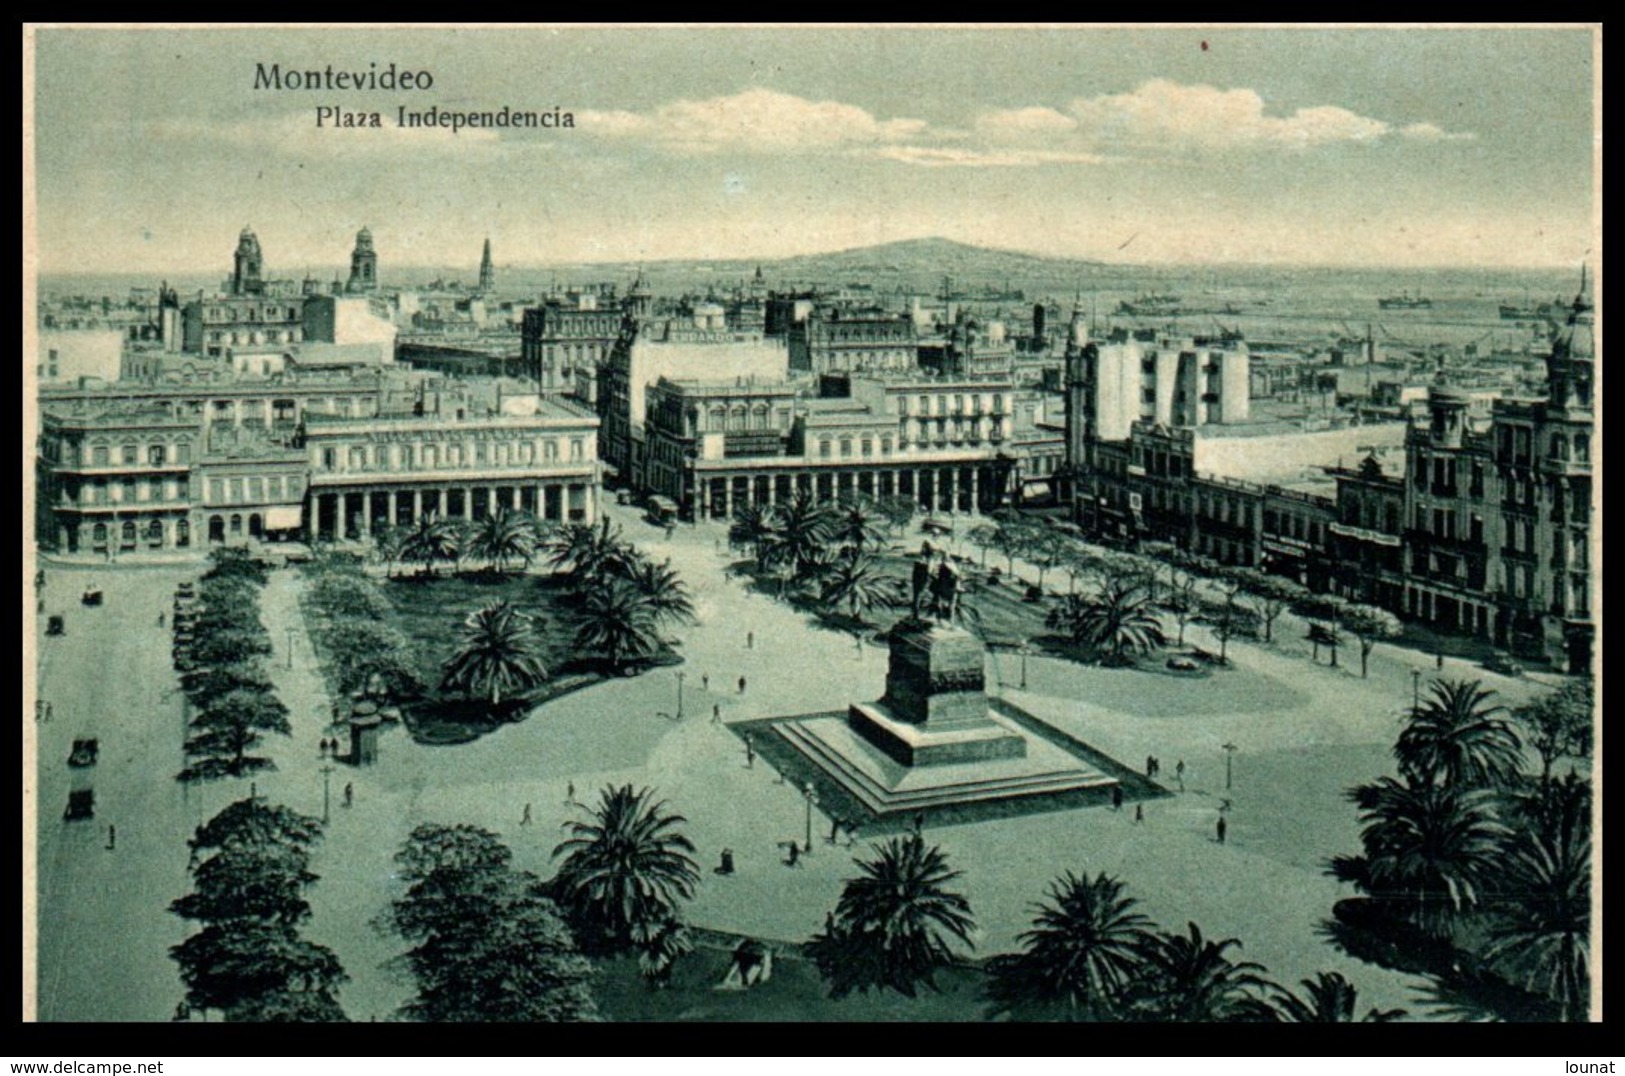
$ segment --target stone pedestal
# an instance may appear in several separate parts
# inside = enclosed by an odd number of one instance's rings
[[[982,760],[1020,758],[1026,755],[1025,739],[990,717],[984,677],[985,648],[979,640],[961,629],[940,625],[919,623],[901,625],[892,632],[885,694],[878,702],[852,704],[847,719],[853,730],[900,764],[912,767]]]

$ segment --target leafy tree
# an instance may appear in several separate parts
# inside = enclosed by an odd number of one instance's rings
[[[420,675],[411,640],[390,624],[377,621],[346,618],[335,623],[324,633],[323,641],[333,666],[340,689],[346,693],[365,690],[376,681],[390,697],[399,699],[415,696],[425,687]]]
[[[1069,871],[1049,886],[1048,902],[1037,904],[1033,928],[1019,935],[1024,952],[997,956],[989,961],[988,993],[994,1012],[1022,1019],[1064,1019],[1094,1021],[1115,1018],[1122,994],[1138,973],[1156,939],[1153,921],[1134,909],[1139,901],[1124,895],[1124,883],[1106,874],[1076,876]]]
[[[202,930],[171,949],[193,1008],[224,1010],[228,1020],[344,1020],[335,991],[347,978],[332,951],[299,938],[296,928],[311,911],[302,893],[317,879],[308,869],[311,845],[320,837],[321,824],[286,807],[269,805],[259,797],[234,802],[201,827],[189,843],[194,853],[210,852],[207,858],[193,860],[194,891],[172,903],[171,912],[203,924]]]
[[[573,938],[535,875],[512,868],[510,851],[493,834],[473,826],[424,824],[417,826],[395,858],[407,887],[378,922],[413,945],[399,960],[411,972],[418,991],[401,1012],[410,1019],[434,1022],[553,1022],[597,1019],[597,1009],[588,988],[594,969],[578,952]]]
[[[986,569],[986,561],[989,550],[997,547],[999,530],[995,525],[988,523],[982,523],[974,526],[969,529],[966,536],[971,543],[979,548],[981,553],[980,564],[982,568]]]
[[[807,565],[814,563],[833,540],[836,521],[828,506],[815,501],[808,494],[798,494],[790,503],[778,505],[777,531],[768,544],[767,563],[788,562],[797,578],[802,576]]]
[[[1384,777],[1374,785],[1357,787],[1349,795],[1361,809],[1363,858],[1333,860],[1332,874],[1355,884],[1435,936],[1445,936],[1463,912],[1478,908],[1499,870],[1509,830],[1499,817],[1494,791],[1420,783],[1403,783]]]
[[[1243,569],[1239,574],[1245,582],[1247,593],[1251,596],[1253,607],[1258,614],[1264,626],[1264,641],[1269,642],[1273,640],[1273,625],[1284,612],[1295,605],[1307,601],[1309,594],[1306,588],[1290,580],[1255,569]]]
[[[310,591],[310,599],[323,614],[336,619],[386,620],[391,612],[391,607],[372,581],[358,574],[325,572],[318,576]]]
[[[1166,639],[1148,598],[1137,583],[1108,583],[1102,586],[1093,598],[1085,599],[1075,595],[1066,596],[1048,615],[1046,622],[1049,627],[1065,631],[1074,642],[1109,651],[1115,663],[1126,663],[1125,651],[1144,653],[1165,645]]]
[[[564,856],[553,886],[583,941],[601,951],[617,952],[636,947],[656,962],[681,947],[669,933],[681,920],[679,901],[691,900],[700,875],[691,855],[695,847],[681,831],[687,819],[667,811],[665,801],[655,801],[653,790],[626,785],[604,788],[588,819],[568,822],[569,837],[554,848],[553,857]]]
[[[1590,678],[1566,681],[1559,689],[1515,710],[1513,715],[1528,734],[1528,742],[1538,753],[1542,763],[1541,783],[1550,782],[1553,765],[1561,757],[1587,757],[1591,754],[1596,714],[1594,686]]]
[[[1020,554],[1038,569],[1037,586],[1043,587],[1047,572],[1063,562],[1070,548],[1071,542],[1058,532],[1044,528],[1034,528],[1022,542]]]
[[[442,687],[461,691],[470,696],[488,697],[491,707],[499,706],[504,692],[510,696],[529,690],[549,675],[541,659],[541,643],[535,632],[531,618],[506,601],[498,601],[469,614],[465,620],[461,646],[445,663]]]
[[[412,532],[389,522],[383,522],[374,528],[372,553],[374,558],[385,565],[386,578],[392,577],[395,564],[401,557],[407,542]]]
[[[1300,1023],[1385,1023],[1403,1019],[1408,1014],[1402,1009],[1382,1010],[1373,1008],[1356,1020],[1358,991],[1344,976],[1335,972],[1319,972],[1315,978],[1300,981],[1306,993],[1301,997],[1284,988],[1277,987],[1273,1005],[1276,1016],[1281,1022]]]
[[[813,937],[805,949],[830,987],[832,997],[887,987],[913,998],[921,984],[935,991],[935,972],[956,962],[952,941],[970,947],[974,925],[968,900],[946,887],[963,872],[948,869],[946,857],[938,847],[927,847],[917,834],[873,846],[875,859],[855,861],[862,874],[848,881],[834,911],[827,917],[824,930]]]
[[[262,742],[264,731],[291,735],[287,709],[271,692],[250,687],[238,687],[211,698],[199,705],[192,717],[185,752],[191,760],[177,776],[180,781],[191,782],[241,776],[252,772],[275,769],[275,764],[269,759],[246,754]]]
[[[1339,621],[1349,603],[1334,595],[1311,595],[1304,607],[1309,616],[1325,623],[1321,625],[1321,634],[1313,638],[1314,648],[1313,659],[1318,660],[1319,646],[1324,642],[1329,647],[1330,667],[1338,668]]]
[[[1195,591],[1196,581],[1194,577],[1182,574],[1177,581],[1171,581],[1162,604],[1174,616],[1178,629],[1176,644],[1184,646],[1186,627],[1201,609]]]
[[[1216,941],[1205,938],[1195,923],[1189,923],[1187,934],[1160,934],[1150,947],[1143,974],[1136,984],[1129,1010],[1137,1018],[1176,1022],[1218,1022],[1260,1018],[1259,994],[1271,986],[1263,977],[1264,967],[1254,962],[1232,960],[1228,952],[1241,947],[1239,940],[1233,938]]]
[[[1076,543],[1068,543],[1059,565],[1066,571],[1069,581],[1069,594],[1077,594],[1078,581],[1096,572],[1099,562],[1098,558]]]
[[[219,547],[210,551],[209,558],[210,566],[203,575],[202,579],[238,579],[252,584],[257,587],[262,586],[268,581],[268,567],[245,549],[238,547]]]
[[[580,609],[580,623],[573,643],[578,653],[602,655],[617,672],[628,662],[652,658],[659,650],[656,616],[650,602],[630,584],[623,580],[616,579],[586,593]]]
[[[1484,689],[1480,682],[1440,679],[1430,685],[1430,696],[1408,719],[1393,748],[1401,773],[1421,784],[1441,783],[1447,787],[1464,788],[1508,785],[1521,770],[1522,744],[1511,724],[1503,716],[1506,708],[1493,702],[1496,692]]]
[[[1361,676],[1366,677],[1368,669],[1368,658],[1375,644],[1380,640],[1396,638],[1402,633],[1402,627],[1397,617],[1383,609],[1369,605],[1351,604],[1343,611],[1343,622],[1349,631],[1357,637],[1360,646]]]

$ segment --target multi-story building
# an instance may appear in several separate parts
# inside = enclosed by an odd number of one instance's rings
[[[877,308],[845,308],[837,306],[824,306],[813,310],[800,320],[791,320],[787,329],[791,369],[818,374],[833,372],[866,373],[906,372],[914,369],[917,356],[917,341],[914,323],[907,315],[893,315]]]
[[[1399,473],[1384,467],[1384,461],[1371,453],[1355,468],[1329,468],[1337,484],[1337,519],[1330,527],[1330,551],[1335,567],[1335,591],[1344,598],[1393,610],[1405,608],[1405,570],[1403,528],[1406,492],[1403,458],[1399,461]]]
[[[647,303],[648,295],[640,280],[634,284],[624,309],[611,284],[567,291],[544,298],[539,305],[523,310],[521,336],[521,359],[526,370],[535,378],[542,391],[572,393],[592,405],[596,399],[597,367],[606,361],[620,331],[624,313]]]

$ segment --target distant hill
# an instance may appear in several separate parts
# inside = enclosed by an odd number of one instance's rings
[[[980,275],[1045,275],[1081,272],[1093,273],[1108,268],[1101,262],[1049,257],[1002,249],[981,247],[938,237],[904,240],[828,253],[797,256],[772,263],[778,271],[793,273],[805,270],[903,274],[968,272]]]

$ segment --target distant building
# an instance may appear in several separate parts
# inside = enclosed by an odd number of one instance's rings
[[[378,288],[377,263],[377,255],[374,249],[372,235],[369,228],[363,227],[357,234],[351,257],[351,268],[346,290],[351,293],[375,292]]]
[[[839,307],[820,307],[798,320],[790,319],[787,329],[791,369],[818,374],[834,372],[865,373],[905,372],[915,369],[917,341],[914,323],[906,315],[891,315],[874,308],[843,309]]]
[[[624,312],[613,285],[606,284],[547,296],[536,306],[523,310],[520,355],[524,368],[544,393],[560,392],[576,395],[589,404],[596,404],[598,367],[606,361],[620,331]],[[639,281],[628,298],[630,303],[642,303],[648,298]]]
[[[478,294],[483,296],[492,294],[495,289],[494,265],[492,259],[491,244],[488,236],[484,243],[479,272]]]

